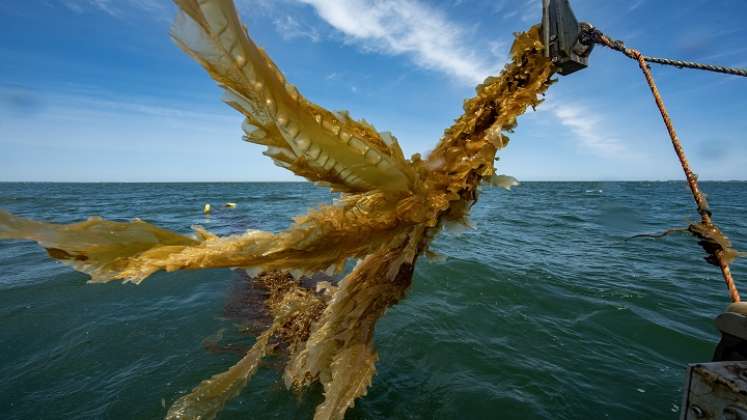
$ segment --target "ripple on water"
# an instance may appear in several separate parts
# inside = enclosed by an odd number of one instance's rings
[[[408,298],[388,311],[378,326],[375,337],[380,356],[373,387],[348,415],[351,419],[400,418],[651,418],[675,418],[686,363],[710,359],[717,336],[711,320],[727,302],[718,270],[703,263],[701,252],[691,238],[683,235],[657,240],[625,240],[634,234],[662,231],[697,218],[683,183],[596,183],[526,183],[512,192],[485,189],[471,215],[475,230],[445,231],[432,246],[446,257],[443,262],[420,260]],[[225,341],[248,345],[253,338],[240,335],[236,320],[223,316],[237,275],[227,269],[158,274],[139,286],[118,284],[86,285],[85,277],[49,260],[43,251],[26,242],[0,241],[0,355],[0,408],[6,418],[162,418],[166,407],[201,381],[235,363],[237,354],[208,352],[200,343],[223,328]],[[0,207],[24,216],[59,222],[80,221],[93,214],[125,221],[137,217],[187,233],[191,224],[202,224],[223,235],[251,229],[280,230],[301,210],[332,201],[333,195],[307,184],[226,184],[0,184]],[[309,418],[322,396],[318,387],[299,398],[285,391],[272,358],[220,418],[243,418],[248,412],[263,418]],[[736,246],[747,249],[747,225],[742,218],[747,199],[747,183],[703,183],[718,219]],[[200,212],[205,201],[213,203],[215,210],[208,218]],[[741,260],[732,267],[738,279],[747,271]],[[237,202],[236,210],[220,207],[226,201]]]

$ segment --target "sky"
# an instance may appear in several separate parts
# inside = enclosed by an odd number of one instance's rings
[[[176,10],[169,0],[2,0],[0,8],[0,181],[118,182],[181,181],[291,181],[299,179],[261,155],[262,147],[241,141],[241,115],[220,101],[221,91],[205,72],[171,42],[168,32]],[[331,110],[346,110],[397,136],[406,154],[427,153],[462,110],[463,101],[474,95],[474,85],[503,68],[514,34],[540,22],[541,0],[236,0],[249,32],[307,98]],[[538,109],[521,118],[508,147],[499,152],[498,172],[525,180],[663,180],[683,178],[655,104],[636,62],[598,46],[592,53],[589,68],[559,79]],[[570,0],[577,17],[649,55],[747,67],[747,1],[738,0]],[[692,164],[700,179],[747,180],[747,78],[656,66],[654,74]]]

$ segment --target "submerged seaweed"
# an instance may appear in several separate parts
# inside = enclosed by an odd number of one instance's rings
[[[476,96],[464,103],[464,114],[447,130],[434,150],[424,159],[417,154],[406,160],[395,138],[343,113],[332,113],[306,100],[283,76],[264,51],[256,46],[240,23],[234,6],[230,0],[175,0],[181,9],[172,32],[177,43],[201,64],[226,91],[226,102],[245,115],[245,140],[267,146],[266,155],[294,173],[343,193],[339,201],[296,218],[294,224],[278,234],[258,230],[221,238],[197,226],[195,237],[181,235],[138,220],[126,224],[93,218],[81,223],[63,225],[35,222],[0,211],[0,239],[25,239],[37,241],[51,256],[90,276],[93,283],[119,279],[138,283],[154,272],[217,267],[249,268],[266,271],[258,279],[268,292],[265,305],[273,320],[242,359],[227,371],[202,382],[189,394],[177,400],[168,411],[167,418],[213,418],[230,398],[236,396],[255,372],[262,358],[282,342],[290,355],[283,376],[287,388],[298,391],[317,381],[323,385],[325,399],[316,409],[316,419],[341,419],[355,400],[365,394],[375,372],[376,353],[373,343],[374,326],[387,308],[401,300],[410,285],[416,258],[427,252],[431,239],[447,223],[465,224],[469,209],[477,201],[480,182],[511,185],[515,181],[495,178],[494,155],[509,142],[506,133],[515,127],[517,117],[541,102],[540,96],[550,86],[554,67],[544,55],[537,26],[517,36],[511,51],[512,60],[497,77],[490,77],[477,87]],[[314,290],[302,286],[293,276],[322,271],[339,274],[349,259],[359,260],[357,266],[336,285],[322,281]]]

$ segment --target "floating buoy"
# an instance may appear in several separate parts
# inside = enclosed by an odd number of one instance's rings
[[[210,203],[206,203],[203,208],[203,213],[206,214],[210,214],[212,209]]]
[[[227,202],[225,205],[226,208],[236,208],[237,204],[233,202]]]
[[[515,178],[511,176],[505,175],[493,175],[489,180],[489,184],[495,186],[505,189],[510,191],[512,187],[518,186],[520,185],[519,181]]]

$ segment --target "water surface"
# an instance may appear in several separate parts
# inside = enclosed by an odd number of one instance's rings
[[[473,230],[444,232],[432,246],[444,259],[419,262],[408,298],[388,312],[379,323],[375,339],[380,355],[378,372],[368,394],[347,414],[349,419],[424,418],[583,419],[587,418],[646,419],[678,418],[686,363],[709,361],[718,337],[712,320],[729,302],[719,271],[702,260],[702,252],[691,238],[680,234],[661,240],[625,240],[636,233],[662,231],[698,219],[684,182],[590,183],[526,183],[514,191],[486,190],[472,212]],[[161,418],[170,404],[202,380],[234,364],[239,354],[209,352],[201,342],[223,330],[222,344],[238,347],[250,345],[253,337],[241,334],[236,320],[226,316],[226,306],[242,277],[229,269],[156,274],[139,286],[117,283],[86,285],[87,277],[49,259],[35,244],[21,241],[0,241],[0,412],[8,419],[50,418]],[[221,235],[252,229],[279,230],[290,224],[292,216],[334,198],[328,191],[304,183],[74,184],[0,183],[0,208],[28,217],[57,222],[73,222],[94,215],[123,221],[136,217],[185,233],[197,223]],[[270,358],[240,397],[230,403],[219,418],[310,418],[322,395],[317,387],[299,398],[284,390],[276,362]],[[703,183],[718,222],[739,249],[747,249],[746,183]],[[747,275],[747,265],[739,260],[732,269],[738,282]],[[214,214],[206,218],[200,211],[205,202],[213,203]],[[237,202],[237,209],[222,209],[224,202]]]

